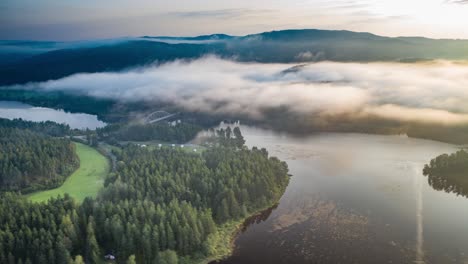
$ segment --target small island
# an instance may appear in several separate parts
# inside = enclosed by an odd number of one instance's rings
[[[465,150],[461,150],[449,155],[447,154],[443,154],[431,160],[429,164],[425,165],[423,170],[423,174],[428,177],[428,182],[430,186],[436,190],[443,191],[450,193],[454,193],[468,198],[468,152]]]

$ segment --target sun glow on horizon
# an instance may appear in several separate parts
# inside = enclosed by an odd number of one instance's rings
[[[94,1],[66,2],[51,0],[38,2],[27,0],[17,1],[5,0],[0,6],[0,39],[74,40],[96,38],[108,38],[124,36],[159,35],[167,35],[190,36],[217,33],[224,33],[234,35],[242,35],[274,30],[305,28],[348,30],[372,33],[385,36],[421,36],[433,38],[468,38],[468,1],[458,0],[347,0],[241,0],[234,2],[226,0],[202,0],[198,1],[176,0],[170,2],[142,0],[117,0],[111,6],[107,3]]]

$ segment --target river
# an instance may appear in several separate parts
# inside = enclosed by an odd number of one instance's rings
[[[240,126],[248,146],[264,147],[273,155],[287,162],[292,176],[291,181],[278,206],[249,221],[236,239],[233,257],[220,262],[224,264],[279,263],[435,263],[468,263],[468,199],[431,188],[422,172],[422,167],[438,154],[456,152],[456,146],[444,143],[398,136],[328,133],[299,138],[285,134],[278,134],[271,131],[250,127]]]
[[[72,113],[54,109],[42,107],[36,107],[23,103],[12,101],[0,101],[0,118],[14,119],[21,118],[24,120],[37,122],[44,121],[51,121],[68,124],[72,129],[94,129],[98,127],[102,127],[106,125],[103,121],[98,120],[97,116],[83,113]]]

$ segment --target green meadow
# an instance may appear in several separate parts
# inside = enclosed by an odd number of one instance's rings
[[[28,199],[34,202],[43,202],[48,200],[53,197],[62,196],[67,193],[79,202],[83,201],[85,197],[94,197],[102,186],[106,175],[109,171],[110,167],[109,160],[96,150],[90,147],[80,143],[76,143],[76,150],[80,160],[80,167],[71,175],[67,178],[63,185],[58,188],[54,189],[37,192],[27,195]]]

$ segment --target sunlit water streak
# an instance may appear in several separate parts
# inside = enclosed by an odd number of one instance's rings
[[[415,181],[416,206],[416,259],[415,263],[425,263],[424,258],[424,230],[423,226],[424,222],[423,215],[423,176],[416,176]],[[418,175],[419,170],[417,166],[414,166],[415,175]]]

